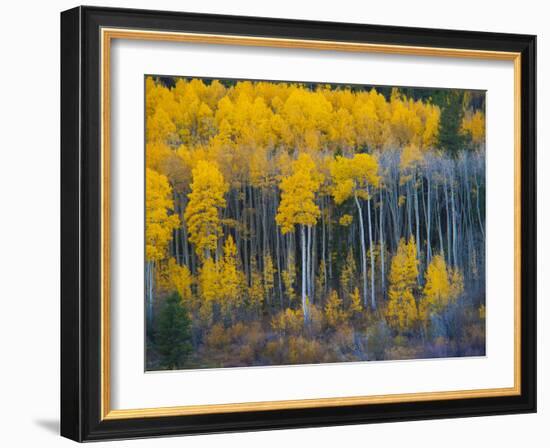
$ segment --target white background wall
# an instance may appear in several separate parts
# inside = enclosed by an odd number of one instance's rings
[[[58,437],[59,386],[59,12],[79,4],[69,1],[32,2],[10,0],[2,4],[0,91],[0,284],[0,437],[2,446],[69,446],[72,442]],[[550,205],[543,194],[550,189],[550,176],[543,177],[550,159],[545,152],[550,95],[545,83],[550,56],[545,38],[550,35],[549,14],[543,1],[510,1],[486,2],[467,0],[451,2],[420,0],[402,0],[370,2],[353,0],[317,1],[278,0],[269,2],[255,0],[198,0],[194,1],[158,0],[108,1],[86,2],[97,5],[290,18],[357,22],[378,24],[525,33],[538,35],[539,265],[539,413],[535,415],[492,417],[279,431],[118,442],[108,446],[159,447],[185,444],[190,447],[221,446],[225,447],[338,446],[439,447],[528,446],[541,447],[550,445],[550,393],[546,387],[547,357],[543,357],[545,344],[550,344],[550,332],[542,330],[541,322],[549,317],[542,299],[548,294],[550,267],[544,261],[544,252],[550,250],[550,237],[545,237],[545,224],[549,222]]]

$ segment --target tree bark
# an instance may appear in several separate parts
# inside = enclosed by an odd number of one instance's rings
[[[370,260],[371,264],[371,306],[373,310],[376,309],[375,292],[375,287],[374,276],[375,272],[374,255],[373,241],[372,234],[371,207],[371,201],[370,192],[367,186],[367,191],[368,197],[367,204],[369,235]]]
[[[301,269],[302,283],[301,287],[302,291],[302,306],[304,317],[304,321],[308,322],[309,317],[307,308],[306,287],[306,274],[307,266],[306,268],[307,263],[306,256],[306,238],[305,225],[300,225],[301,233],[301,240],[302,252],[301,256],[302,260],[302,271]]]
[[[360,234],[362,257],[362,270],[363,292],[363,303],[366,307],[368,303],[367,300],[368,293],[367,288],[367,280],[366,257],[366,248],[364,230],[364,225],[362,211],[361,206],[358,199],[356,194],[354,194],[354,198],[356,206],[358,210],[360,225]]]

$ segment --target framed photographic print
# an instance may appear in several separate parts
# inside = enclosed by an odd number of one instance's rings
[[[62,324],[61,434],[78,441],[532,412],[536,411],[536,315],[535,36],[86,7],[80,7],[61,13]]]

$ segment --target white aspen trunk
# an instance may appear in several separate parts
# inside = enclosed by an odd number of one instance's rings
[[[324,294],[327,290],[327,276],[326,253],[326,246],[325,242],[326,234],[326,226],[325,219],[324,206],[325,200],[321,201],[322,207],[321,215],[322,223],[322,259],[323,263],[322,264],[323,268],[324,284],[322,285]]]
[[[452,261],[451,238],[450,216],[449,209],[449,204],[447,188],[447,182],[445,179],[444,188],[445,198],[446,214],[446,218],[447,240],[447,250],[448,258],[447,263],[448,265],[452,265]]]
[[[485,236],[483,223],[481,217],[479,201],[479,195],[480,195],[478,182],[477,181],[477,176],[474,176],[475,181],[476,185],[476,201],[477,215],[481,232],[483,238],[485,241]]]
[[[361,207],[356,194],[354,194],[354,199],[358,210],[360,225],[360,234],[362,257],[362,269],[363,291],[363,302],[364,306],[367,306],[367,298],[368,294],[367,287],[367,280],[366,257],[366,249],[364,231],[364,225]]]
[[[310,244],[311,242],[310,263],[310,297],[312,302],[314,301],[315,293],[315,269],[317,257],[316,231],[316,227],[313,227],[311,231],[311,239]]]
[[[153,320],[153,301],[154,303],[153,293],[154,263],[150,260],[146,265],[146,278],[147,286],[146,284],[147,306],[148,312],[147,319],[150,325]]]
[[[250,270],[249,268],[250,264],[250,260],[248,246],[248,242],[246,238],[243,238],[244,258],[244,266],[246,283],[249,285],[250,277]],[[247,219],[246,215],[247,203],[247,190],[243,184],[242,188],[243,206],[243,224],[246,230]],[[249,230],[250,232],[250,227]]]
[[[307,263],[306,267],[307,271],[307,294],[310,302],[312,302],[312,278],[311,274],[312,266],[312,226],[307,226]]]
[[[367,191],[368,197],[367,206],[369,234],[370,261],[371,263],[371,306],[373,310],[376,309],[375,292],[375,284],[374,280],[375,268],[374,260],[373,243],[372,231],[371,210],[371,201],[370,192],[367,186]]]
[[[384,261],[385,256],[384,252],[385,252],[384,242],[383,223],[383,212],[384,210],[383,205],[384,205],[382,188],[380,186],[380,205],[379,222],[380,244],[380,260],[381,282],[381,291],[383,296],[385,293],[385,259]]]
[[[456,219],[454,193],[454,188],[452,180],[450,185],[451,193],[451,208],[452,230],[452,245],[454,264],[453,266],[457,267],[457,238]]]
[[[440,245],[440,252],[444,259],[446,259],[445,254],[445,248],[442,231],[441,222],[441,214],[439,197],[439,193],[436,189],[436,214],[438,230],[438,233]]]
[[[327,256],[328,264],[328,276],[326,280],[327,287],[328,285],[329,279],[332,279],[333,270],[332,267],[332,263],[331,248],[332,240],[331,235],[332,237],[332,230],[331,221],[329,218],[327,223],[328,237],[327,241],[328,249],[328,258]],[[331,214],[331,207],[329,202],[328,207],[328,216],[332,215]]]
[[[419,216],[418,195],[418,191],[416,185],[416,171],[413,179],[415,180],[414,185],[414,196],[415,218],[416,244],[417,252],[417,260],[421,266],[420,247],[420,225]],[[417,280],[420,285],[421,283],[421,269],[418,269]]]
[[[431,177],[427,176],[427,196],[428,194],[427,203],[427,208],[426,231],[427,236],[426,241],[426,254],[427,258],[426,261],[426,265],[429,265],[431,258],[431,199],[431,183],[430,178]]]
[[[306,238],[305,225],[300,225],[301,233],[302,258],[302,273],[301,271],[302,279],[302,307],[304,315],[304,321],[307,322],[308,320],[308,315],[306,295],[306,269],[307,271],[306,264]]]
[[[407,185],[407,214],[408,234],[409,239],[412,235],[412,219],[411,198],[411,182],[409,181]]]
[[[275,227],[276,243],[276,254],[277,274],[279,297],[281,308],[284,306],[283,299],[282,281],[281,272],[280,249],[280,244],[279,229]]]

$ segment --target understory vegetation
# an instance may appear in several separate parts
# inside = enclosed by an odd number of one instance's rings
[[[146,364],[148,370],[318,363],[485,355],[485,93],[473,91],[150,77],[146,77],[146,251],[145,286],[147,342]]]

